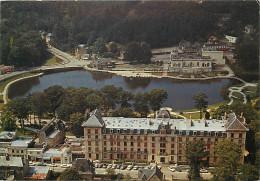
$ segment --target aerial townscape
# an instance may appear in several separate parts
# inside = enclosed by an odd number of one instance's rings
[[[260,180],[260,153],[259,40],[259,1],[209,1],[205,0],[171,1],[43,1],[1,1],[0,45],[0,180],[129,180],[152,181],[186,180],[195,181],[249,181]]]

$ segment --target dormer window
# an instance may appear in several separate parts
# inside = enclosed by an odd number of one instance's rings
[[[145,134],[147,134],[147,130],[145,128],[144,133]]]
[[[128,133],[127,132],[126,128],[125,130],[124,128],[124,134]]]
[[[193,131],[193,135],[196,136],[197,135],[197,131]]]
[[[152,133],[155,134],[155,130],[153,130]]]
[[[140,130],[138,128],[137,133],[138,134],[140,134]]]
[[[131,129],[130,132],[132,134],[134,134],[134,130]]]
[[[114,133],[113,132],[113,129],[110,129],[110,134]]]
[[[117,133],[120,134],[120,129],[117,129]]]
[[[163,126],[160,128],[165,129],[165,125],[161,125]]]
[[[106,129],[103,129],[103,133],[106,133]]]

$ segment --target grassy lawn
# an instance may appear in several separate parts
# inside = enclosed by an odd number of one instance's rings
[[[189,119],[191,115],[192,119],[198,119],[200,118],[200,114],[199,112],[197,113],[186,113],[184,112],[189,112],[200,111],[197,109],[193,109],[189,110],[184,110],[174,111],[179,113],[182,112],[183,112],[183,116],[184,116]],[[230,101],[224,101],[220,102],[216,104],[208,106],[208,107],[206,108],[211,110],[210,112],[211,114],[213,110],[222,105],[224,105],[228,103]],[[202,117],[204,117],[205,113],[202,113]]]
[[[59,64],[58,63],[56,59],[56,56],[52,56],[51,58],[46,61],[44,65],[47,66]]]
[[[239,99],[243,100],[243,95],[241,93],[237,92],[234,92],[231,94]]]
[[[1,82],[0,87],[0,92],[4,92],[3,91],[5,87],[8,83],[20,78],[34,75],[39,74],[37,73],[26,73],[21,75],[20,75],[9,79],[5,81]]]

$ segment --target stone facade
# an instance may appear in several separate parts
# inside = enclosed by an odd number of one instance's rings
[[[38,135],[39,139],[39,143],[41,143],[46,142],[48,145],[48,147],[53,147],[59,144],[64,142],[65,136],[65,127],[61,120],[54,118],[44,127],[39,131]]]
[[[99,111],[95,110],[83,125],[84,129],[85,147],[85,158],[92,160],[122,160],[150,162],[163,163],[186,163],[185,156],[185,145],[188,141],[197,140],[202,140],[207,144],[206,149],[210,155],[206,159],[210,165],[214,164],[217,158],[214,152],[214,148],[218,141],[229,139],[239,144],[243,153],[245,150],[246,133],[247,129],[234,114],[230,114],[227,119],[217,120],[201,120],[181,119],[159,118],[130,118],[108,117],[102,117]],[[241,154],[241,162],[243,162],[243,158]]]

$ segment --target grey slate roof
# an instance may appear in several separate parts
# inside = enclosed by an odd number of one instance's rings
[[[138,172],[138,180],[145,180],[149,181],[154,175],[157,175],[158,179],[161,180],[163,179],[163,174],[157,166],[156,165],[154,169],[140,169]]]
[[[14,138],[16,134],[16,132],[4,131],[3,130],[0,134],[0,139],[6,139],[10,140],[14,139]]]
[[[229,117],[227,122],[225,126],[227,131],[248,131],[248,127],[247,129],[239,120],[236,116],[235,113],[231,113],[227,116]]]
[[[90,174],[94,175],[95,171],[95,169],[93,169],[94,165],[93,164],[90,160],[88,160],[85,158],[77,158],[74,164],[73,163],[73,167],[79,171],[79,173],[86,174]]]
[[[5,159],[8,157],[4,156],[0,156],[0,167],[9,167],[7,166],[12,167],[23,167],[23,162],[21,157],[9,157],[9,160]]]
[[[104,123],[104,119],[103,121],[101,113],[98,109],[95,110],[90,113],[90,115],[89,119],[82,124],[82,127],[103,127]]]

